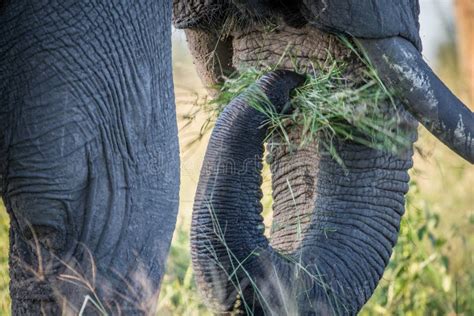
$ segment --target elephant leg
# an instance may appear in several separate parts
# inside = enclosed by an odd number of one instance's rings
[[[83,308],[89,313],[147,313],[154,310],[177,215],[179,180],[179,154],[171,66],[171,1],[165,1],[54,1],[7,1],[0,14],[0,119],[3,125],[0,131],[0,164],[2,196],[11,219],[10,262],[12,309],[14,315],[77,313]]]

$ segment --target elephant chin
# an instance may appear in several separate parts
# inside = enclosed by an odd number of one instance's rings
[[[474,165],[474,113],[469,110],[444,84],[433,72],[424,61],[420,53],[412,43],[400,37],[393,37],[384,39],[359,39],[358,42],[377,70],[382,80],[390,87],[398,92],[408,111],[434,135],[451,149]]]
[[[334,139],[334,145],[345,166],[335,161],[329,153],[316,143],[295,150],[284,146],[270,146],[273,196],[273,229],[270,241],[265,237],[261,206],[262,162],[267,131],[265,124],[267,117],[249,105],[256,88],[252,87],[230,103],[219,118],[208,145],[195,200],[191,236],[192,259],[198,287],[205,300],[216,312],[225,313],[236,309],[249,314],[356,314],[372,294],[388,262],[398,234],[401,217],[404,212],[404,196],[408,189],[408,171],[412,165],[412,148],[399,155],[387,153],[343,140]],[[299,83],[296,75],[287,71],[269,74],[256,83],[279,111],[288,100],[289,91]],[[404,125],[413,143],[416,138],[416,121],[407,113]],[[300,131],[295,128],[289,134],[296,141]],[[269,144],[284,143],[276,136]]]

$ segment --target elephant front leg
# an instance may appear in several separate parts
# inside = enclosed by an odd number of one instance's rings
[[[179,172],[179,155],[171,67],[171,4],[167,1],[148,1],[140,2],[116,1],[112,4],[99,1],[36,1],[32,3],[20,0],[8,2],[0,17],[0,120],[3,125],[0,131],[0,163],[3,199],[11,218],[11,247],[10,259],[12,310],[15,315],[79,313],[83,307],[86,313],[143,314],[154,310],[176,219],[178,204]]]
[[[23,192],[18,194],[6,195],[4,199],[11,219],[10,238],[10,294],[12,298],[12,314],[17,315],[54,315],[61,314],[62,310],[72,308],[72,301],[65,292],[63,281],[69,277],[75,275],[74,271],[77,267],[72,257],[72,251],[75,247],[73,231],[77,230],[74,223],[68,221],[70,205],[66,202],[45,198],[32,192]],[[85,298],[88,294],[88,289],[78,285],[74,290],[76,297]],[[6,187],[13,189],[23,187],[12,180]],[[81,269],[81,274],[83,281],[87,282],[88,278]],[[64,299],[64,305],[60,303]]]

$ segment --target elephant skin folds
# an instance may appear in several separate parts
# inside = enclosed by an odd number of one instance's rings
[[[139,313],[149,311],[155,303],[176,219],[179,182],[179,155],[171,67],[171,3],[164,1],[131,2],[127,1],[20,1],[10,1],[0,16],[0,105],[0,119],[3,125],[0,136],[1,169],[3,197],[11,219],[11,248],[10,259],[12,307],[14,315],[31,314],[63,308],[77,314],[87,294],[98,299],[106,310]]]

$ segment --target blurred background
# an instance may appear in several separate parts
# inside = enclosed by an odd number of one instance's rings
[[[474,315],[474,167],[454,154],[420,127],[420,138],[416,145],[415,167],[411,171],[412,181],[407,200],[407,211],[404,217],[400,237],[390,264],[374,295],[362,311],[361,315]],[[175,30],[173,36],[174,77],[181,150],[181,192],[179,217],[168,262],[168,266],[162,287],[158,310],[158,315],[210,315],[209,311],[202,305],[194,283],[190,262],[189,235],[193,198],[205,149],[209,135],[200,136],[202,125],[206,119],[205,115],[196,112],[196,104],[206,98],[206,93],[197,76],[182,32]],[[474,111],[474,0],[421,0],[421,32],[426,60],[442,79]],[[0,210],[0,315],[9,314],[8,279],[8,218],[5,211]],[[266,208],[272,208],[268,176],[263,185],[266,194],[262,202]],[[265,223],[270,224],[270,214]]]

